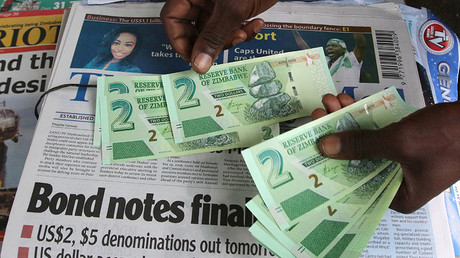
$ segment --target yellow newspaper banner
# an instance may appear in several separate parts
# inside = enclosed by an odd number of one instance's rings
[[[62,20],[64,9],[52,10],[40,11],[40,15],[36,16],[36,11],[14,12],[1,14],[0,18],[0,53],[11,52],[1,48],[5,48],[26,47],[48,45],[55,45],[57,42]]]

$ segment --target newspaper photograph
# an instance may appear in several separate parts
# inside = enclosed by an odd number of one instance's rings
[[[344,92],[358,100],[394,85],[400,94],[407,103],[416,107],[424,106],[423,96],[415,67],[415,63],[406,26],[398,13],[394,4],[360,6],[363,15],[356,15],[355,11],[335,5],[327,5],[323,8],[314,5],[307,9],[304,5],[298,4],[292,7],[296,11],[282,10],[275,9],[273,15],[270,11],[259,16],[265,20],[266,25],[253,41],[243,43],[227,51],[229,61],[239,59],[245,56],[254,56],[294,50],[318,47],[323,47],[325,54],[328,58],[330,72],[338,92]]]

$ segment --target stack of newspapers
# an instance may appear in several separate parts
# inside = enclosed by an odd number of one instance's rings
[[[96,123],[95,144],[101,144],[103,164],[107,164],[125,161],[152,159],[252,146],[279,134],[279,122],[307,116],[316,108],[322,107],[321,99],[324,94],[336,92],[327,66],[322,48],[308,49],[226,64],[213,66],[207,74],[199,75],[191,70],[159,76],[118,76],[98,78]]]
[[[25,15],[1,28],[7,32],[3,44],[17,35],[18,43],[32,26],[31,36],[44,31],[56,42],[57,52],[21,52],[4,58],[6,67],[22,64],[20,70],[7,72],[2,88],[19,99],[39,81],[40,89],[48,90],[39,107],[40,115],[9,218],[0,257],[274,257],[274,253],[282,257],[298,256],[369,257],[387,256],[452,257],[452,247],[443,198],[437,198],[413,214],[405,215],[386,209],[401,180],[400,165],[381,160],[359,161],[333,161],[323,157],[316,150],[317,139],[323,135],[346,129],[381,128],[409,112],[393,89],[385,90],[393,85],[406,104],[420,108],[424,102],[407,26],[395,4],[347,6],[280,2],[259,16],[266,24],[254,39],[221,52],[209,73],[201,76],[189,71],[190,67],[173,49],[160,18],[162,3],[140,3],[136,2],[87,6],[75,0],[59,28],[55,22],[39,25],[32,24]],[[351,55],[360,36],[364,36],[366,43],[359,82],[353,83],[331,75],[325,60],[325,48],[329,39],[342,39]],[[107,47],[105,39],[123,27],[136,28],[141,32],[135,53],[123,69],[110,69],[91,65]],[[306,124],[312,111],[322,106],[321,99],[324,94],[346,92],[358,101],[363,98],[367,101]],[[19,156],[10,152],[17,143],[8,143],[7,168]],[[22,115],[19,132],[25,136],[24,126],[31,120]],[[6,108],[17,102],[6,100]],[[83,86],[97,84],[97,88]]]

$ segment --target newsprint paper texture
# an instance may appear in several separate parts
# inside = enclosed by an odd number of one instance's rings
[[[92,145],[96,95],[96,89],[68,88],[51,93],[45,101],[13,207],[2,250],[1,257],[47,257],[88,255],[109,257],[274,257],[251,236],[248,229],[256,220],[244,206],[257,192],[239,150],[233,150],[149,161],[129,162],[112,165],[101,165],[100,148]],[[110,71],[84,67],[94,56],[103,35],[118,25],[135,25],[148,32],[144,37],[146,43],[133,62],[145,73],[160,74],[182,71],[190,69],[171,49],[159,19],[161,4],[146,4],[129,3],[104,6],[73,6],[65,29],[52,75],[51,87],[66,83],[95,84],[98,75],[135,75],[130,72]],[[452,257],[448,230],[441,202],[435,200],[414,214],[406,215],[388,211],[363,254],[369,256],[385,255],[393,257],[400,255],[412,255],[420,257]],[[344,17],[329,9],[328,21],[320,17],[319,24],[364,26],[372,29],[371,35],[377,29],[392,30],[399,38],[399,45],[409,44],[402,23],[387,9],[357,7],[350,9],[344,8]],[[281,3],[263,15],[269,21],[314,24],[323,7],[306,5],[302,8]],[[248,50],[269,51],[273,42],[268,34],[281,32],[263,29],[262,35],[267,34],[267,39],[258,35],[253,48],[243,47]],[[407,100],[419,88],[411,88],[417,83],[409,78],[403,88]],[[362,18],[374,10],[381,18],[372,20]],[[375,87],[358,85],[359,89],[377,92],[381,86]],[[218,58],[217,63],[229,62],[227,51]],[[404,58],[404,70],[413,66]],[[281,42],[287,42],[287,38],[274,37]]]

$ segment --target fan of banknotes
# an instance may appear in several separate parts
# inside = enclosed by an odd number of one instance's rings
[[[381,92],[324,117],[279,135],[279,122],[307,116],[315,109],[322,106],[321,97],[328,93],[336,94],[322,48],[315,48],[213,66],[204,76],[191,71],[155,76],[115,76],[98,78],[94,143],[101,146],[103,164],[175,156],[244,147],[243,156],[259,192],[247,205],[258,220],[249,230],[259,242],[280,257],[358,257],[366,245],[389,205],[402,180],[401,166],[397,163],[379,159],[357,160],[332,160],[324,157],[317,151],[316,142],[321,136],[335,132],[357,129],[377,129],[399,120],[415,110],[402,100],[394,87]]]
[[[315,48],[213,66],[207,74],[199,75],[191,70],[158,76],[118,76],[98,78],[94,144],[101,145],[103,164],[183,155],[252,146],[279,134],[279,122],[307,116],[316,108],[322,107],[321,98],[326,93],[336,93],[322,48]]]
[[[255,238],[274,253],[281,257],[359,257],[389,206],[402,180],[401,166],[397,163],[380,159],[352,160],[333,160],[325,157],[319,153],[316,144],[318,138],[330,133],[356,129],[377,129],[399,120],[416,110],[401,99],[394,87],[366,98],[338,111],[273,138],[243,151],[243,156],[260,193],[246,205],[259,220],[249,229]]]

